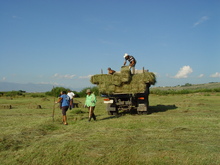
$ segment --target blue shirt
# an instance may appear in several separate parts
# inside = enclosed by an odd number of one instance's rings
[[[61,105],[62,107],[67,106],[69,106],[69,103],[70,99],[68,95],[64,94],[60,96],[62,98]]]

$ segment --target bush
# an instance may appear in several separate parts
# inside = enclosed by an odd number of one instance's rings
[[[71,90],[68,88],[60,87],[56,87],[54,88],[50,91],[45,93],[47,95],[57,97],[60,95],[60,92],[65,91]]]
[[[23,93],[24,92],[18,91],[12,91],[8,92],[4,92],[6,93],[4,95],[8,97],[22,96],[24,96]]]
[[[41,97],[39,98],[47,97],[43,94],[31,94],[30,96],[34,98]]]
[[[95,95],[99,95],[99,90],[97,86],[93,86],[95,87],[88,87],[84,88],[78,93],[79,97],[86,97],[86,91],[87,89],[91,89],[91,90]]]

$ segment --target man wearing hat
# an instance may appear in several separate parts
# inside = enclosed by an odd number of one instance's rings
[[[89,113],[89,120],[87,121],[91,121],[91,119],[92,117],[95,121],[96,119],[96,115],[95,117],[94,111],[96,104],[97,100],[95,95],[94,94],[90,89],[87,89],[86,94],[87,94],[86,97],[85,106],[88,107]]]
[[[126,53],[124,55],[125,60],[124,65],[125,66],[128,60],[130,62],[129,67],[130,68],[132,68],[133,72],[134,75],[135,71],[134,73],[135,69],[136,62],[135,58],[133,56],[129,55]]]

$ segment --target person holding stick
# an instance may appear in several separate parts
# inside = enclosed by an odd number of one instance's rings
[[[58,101],[54,103],[61,103],[62,117],[62,122],[64,125],[68,125],[67,120],[67,118],[66,113],[69,107],[70,101],[70,100],[69,96],[68,96],[66,91],[62,91],[62,95],[60,96],[59,97]]]
[[[87,94],[86,96],[85,107],[87,107],[89,112],[89,118],[88,120],[90,123],[91,119],[92,117],[95,121],[96,119],[96,117],[94,113],[95,108],[97,100],[95,95],[94,94],[90,89],[87,89],[86,94]]]

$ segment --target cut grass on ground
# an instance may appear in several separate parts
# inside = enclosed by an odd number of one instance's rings
[[[199,165],[216,165],[220,164],[220,143],[219,139],[220,135],[220,124],[219,119],[220,115],[219,106],[220,108],[219,97],[216,93],[212,93],[205,95],[201,94],[174,95],[160,96],[154,95],[150,95],[150,105],[151,113],[148,115],[124,114],[116,117],[107,115],[104,104],[101,97],[98,97],[98,102],[95,111],[98,121],[88,122],[88,114],[87,110],[81,106],[72,110],[67,112],[69,126],[61,125],[61,112],[57,106],[55,110],[54,123],[52,118],[53,106],[53,98],[48,98],[48,101],[43,101],[39,98],[22,97],[15,98],[11,100],[4,98],[0,98],[0,104],[8,104],[12,105],[12,109],[0,109],[0,161],[2,165],[11,164],[47,164],[51,165],[78,164],[112,164],[116,165],[127,164],[134,165],[138,164],[142,165],[169,164],[181,164],[186,165],[190,164]],[[29,104],[41,105],[43,109],[29,108]],[[77,98],[77,100],[83,103],[85,98]]]

